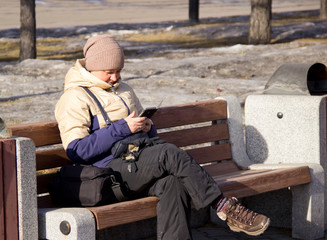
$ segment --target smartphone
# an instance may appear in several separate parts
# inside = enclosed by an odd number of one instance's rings
[[[158,109],[159,108],[153,107],[149,107],[151,108],[147,108],[142,111],[140,115],[139,113],[139,117],[144,117],[151,118]]]

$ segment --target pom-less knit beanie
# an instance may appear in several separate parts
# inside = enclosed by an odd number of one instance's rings
[[[114,40],[111,36],[105,35],[100,35],[89,38],[84,47],[83,51],[85,58],[86,65],[85,66],[88,71],[105,70],[109,70],[122,69],[124,66],[124,54],[122,49],[116,40]]]

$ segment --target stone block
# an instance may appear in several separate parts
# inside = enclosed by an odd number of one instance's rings
[[[92,213],[88,209],[84,208],[42,208],[38,210],[39,232],[39,238],[43,239],[56,240],[95,240],[96,236],[96,226],[94,217]]]
[[[37,205],[36,175],[35,151],[35,147],[33,142],[31,139],[18,137],[20,138],[16,138],[16,150],[17,172],[17,180],[18,202],[19,229],[19,238],[26,240],[33,240],[38,239]]]

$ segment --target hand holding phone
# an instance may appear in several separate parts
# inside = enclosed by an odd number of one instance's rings
[[[159,108],[153,107],[149,107],[151,108],[147,108],[142,111],[139,115],[139,117],[144,117],[151,118],[158,109]]]

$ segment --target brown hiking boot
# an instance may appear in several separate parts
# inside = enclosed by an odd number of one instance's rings
[[[270,219],[264,215],[256,213],[246,208],[240,204],[236,198],[229,198],[225,208],[220,212],[216,213],[220,218],[224,220],[225,219],[228,225],[232,231],[237,232],[241,231],[249,235],[256,236],[262,234],[268,227],[270,223]]]

